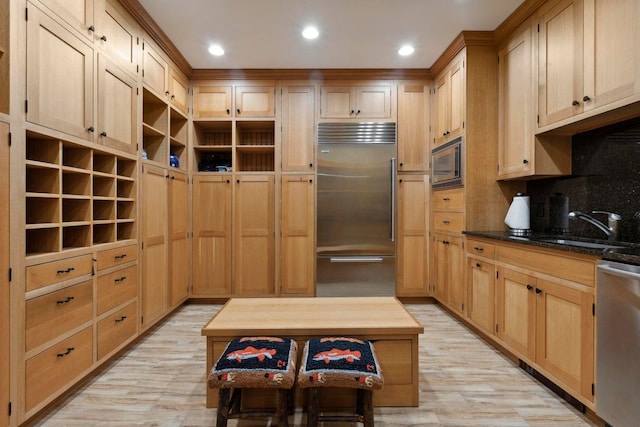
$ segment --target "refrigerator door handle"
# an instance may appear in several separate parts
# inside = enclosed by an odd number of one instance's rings
[[[391,242],[395,242],[395,229],[396,215],[395,211],[396,205],[396,158],[392,156],[391,161],[391,215],[390,234],[390,238]]]

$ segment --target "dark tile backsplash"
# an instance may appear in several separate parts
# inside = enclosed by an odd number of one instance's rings
[[[590,213],[594,210],[612,211],[623,216],[620,228],[622,241],[640,242],[640,117],[622,123],[575,135],[572,141],[572,176],[527,182],[527,192],[531,198],[531,228],[537,232],[549,231],[549,198],[556,193],[562,193],[569,198],[569,211],[578,210],[593,216],[606,224],[606,215]],[[606,238],[605,234],[593,226],[581,220],[569,221],[569,235]]]

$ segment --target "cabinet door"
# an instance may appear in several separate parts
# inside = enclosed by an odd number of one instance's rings
[[[397,263],[396,296],[424,296],[428,294],[428,253],[427,249],[428,239],[428,177],[421,175],[400,175],[398,179],[397,212],[398,219],[397,234]]]
[[[321,118],[348,118],[355,117],[355,90],[349,86],[323,86],[321,89]]]
[[[232,86],[193,86],[193,118],[202,118],[231,117],[232,101]]]
[[[448,72],[444,72],[440,76],[436,78],[435,85],[435,91],[434,132],[434,145],[438,145],[447,142],[450,119],[450,81]]]
[[[584,104],[584,110],[593,109],[636,94],[640,93],[640,29],[638,25],[640,18],[640,4],[635,0],[584,0],[584,14],[585,18],[584,29],[585,51],[584,61],[585,73],[584,90],[583,95],[591,99]]]
[[[467,278],[468,292],[467,315],[471,322],[488,334],[493,335],[495,330],[495,308],[496,268],[494,264],[472,258],[467,258]]]
[[[448,263],[449,258],[448,249],[449,241],[448,236],[436,234],[434,239],[433,262],[431,265],[432,270],[434,271],[433,276],[432,291],[437,299],[442,303],[446,303],[447,299]]]
[[[536,362],[547,371],[580,394],[593,400],[591,387],[594,380],[594,316],[592,309],[594,298],[592,294],[573,289],[546,280],[539,280],[536,287],[537,331],[536,354]]]
[[[193,296],[203,296],[231,295],[232,273],[232,195],[231,175],[218,175],[212,176],[198,175],[194,177],[193,190],[193,225],[194,229],[193,272]]]
[[[160,54],[150,43],[147,39],[143,43],[143,81],[145,85],[155,93],[155,95],[164,100],[165,100],[169,94],[168,87],[168,78],[169,66],[165,59]]]
[[[67,24],[88,40],[92,40],[94,36],[93,32],[88,28],[92,27],[95,28],[94,15],[94,4],[95,0],[77,0],[73,1],[65,0],[39,0],[40,3],[60,17]]]
[[[140,222],[142,229],[142,322],[143,326],[152,324],[166,312],[167,306],[167,224],[168,220],[167,181],[168,173],[165,169],[144,165],[142,177],[142,217]]]
[[[171,172],[169,183],[169,199],[170,209],[169,226],[170,258],[169,306],[174,307],[185,300],[188,295],[188,288],[190,276],[190,254],[191,250],[188,235],[189,230],[188,215],[188,191],[187,176],[182,173]]]
[[[274,175],[242,175],[236,177],[235,205],[234,291],[234,295],[270,295],[274,294],[275,275],[274,266]]]
[[[448,254],[448,278],[447,282],[448,292],[447,291],[448,302],[452,309],[461,314],[465,313],[465,287],[464,266],[465,268],[463,241],[461,237],[449,237],[447,246]]]
[[[532,147],[533,137],[533,82],[531,28],[528,22],[522,31],[507,44],[499,53],[499,165],[498,174],[499,178],[525,176],[531,174],[531,168],[534,162]]]
[[[138,24],[125,12],[121,8],[118,3],[111,0],[106,0],[104,4],[104,10],[102,14],[101,23],[96,26],[96,39],[100,45],[113,61],[123,68],[135,75],[139,73],[139,31]]]
[[[583,15],[582,0],[564,0],[549,9],[541,11],[539,22],[538,47],[538,66],[539,70],[538,83],[538,102],[539,128],[570,117],[583,111]]]
[[[428,87],[421,85],[399,85],[398,90],[398,128],[397,132],[398,144],[398,170],[405,172],[411,171],[424,172],[429,171],[430,146],[428,142],[429,132],[429,102]]]
[[[282,157],[282,171],[299,172],[313,171],[315,152],[315,86],[288,86],[282,88],[282,133],[281,137]]]
[[[169,81],[170,102],[174,107],[185,114],[188,114],[188,93],[189,83],[184,77],[175,70],[171,69]]]
[[[315,266],[316,262],[314,233],[315,227],[315,188],[312,175],[282,175],[282,259],[281,263],[282,277],[282,294],[291,295],[304,295],[313,296],[315,292]]]
[[[497,303],[498,307],[497,332],[498,337],[506,346],[527,357],[533,362],[535,355],[535,336],[536,332],[535,291],[536,279],[525,274],[504,268],[499,270]]]
[[[98,126],[96,130],[99,142],[129,153],[137,153],[137,130],[138,122],[137,113],[138,91],[136,79],[124,72],[100,53],[98,61],[99,72],[98,77]]]
[[[449,71],[450,75],[449,79],[450,83],[450,99],[449,104],[450,108],[448,133],[446,138],[451,139],[456,138],[464,133],[465,110],[465,104],[466,100],[465,93],[465,57],[464,51],[456,57]]]
[[[5,123],[0,122],[0,237],[0,271],[9,271],[9,239],[10,235],[9,220],[9,208],[10,204],[9,189],[9,146],[8,142],[9,126]],[[9,403],[10,355],[10,287],[8,274],[0,275],[0,406],[7,408]],[[0,411],[0,425],[9,425],[8,411]]]
[[[360,119],[383,118],[391,118],[391,87],[387,85],[382,86],[358,86],[355,88],[356,98],[356,106],[355,117]]]
[[[89,130],[95,126],[93,114],[93,84],[94,66],[93,49],[73,35],[52,19],[34,7],[28,7],[29,17],[27,24],[27,58],[26,89],[28,106],[26,120],[79,137],[92,140],[93,136]]]
[[[235,113],[240,117],[274,117],[275,113],[275,86],[239,86],[235,88]]]

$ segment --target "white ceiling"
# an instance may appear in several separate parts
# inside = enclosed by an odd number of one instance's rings
[[[333,68],[429,68],[461,31],[493,30],[521,4],[524,0],[138,0],[163,30],[194,69],[238,69],[301,68],[310,69]],[[320,37],[313,41],[302,39],[301,30],[310,23],[320,30]],[[410,57],[401,57],[396,53],[402,44],[413,44],[416,52]],[[215,57],[208,53],[208,46],[214,43],[221,44],[227,53],[221,57]]]

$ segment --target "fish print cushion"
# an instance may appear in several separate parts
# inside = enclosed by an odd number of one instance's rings
[[[297,344],[293,339],[276,337],[241,337],[229,342],[223,353],[211,370],[208,380],[209,388],[291,388],[295,381],[297,353]]]
[[[316,387],[320,386],[333,387],[342,387],[380,389],[384,385],[384,380],[374,350],[373,344],[369,341],[346,337],[326,337],[312,339],[306,342],[298,377],[299,387]]]

